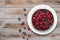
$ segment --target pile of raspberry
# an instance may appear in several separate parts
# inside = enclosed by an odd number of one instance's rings
[[[37,9],[39,10],[35,11],[32,17],[32,23],[35,29],[40,30],[48,30],[51,26],[53,24],[54,20],[52,13],[48,10],[44,9]]]

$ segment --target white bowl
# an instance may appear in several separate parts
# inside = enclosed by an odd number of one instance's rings
[[[55,28],[57,24],[57,14],[56,13],[50,6],[46,5],[38,5],[34,7],[33,7],[29,13],[27,19],[28,24],[31,30],[36,33],[42,35],[48,34],[48,33],[52,32]],[[41,31],[37,30],[33,27],[32,20],[32,16],[37,9],[46,9],[50,11],[53,15],[54,19],[54,23],[53,24],[49,29],[45,31]]]

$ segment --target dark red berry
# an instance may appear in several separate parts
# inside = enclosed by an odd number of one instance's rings
[[[34,13],[32,17],[32,23],[34,27],[35,28],[39,30],[45,30],[49,29],[52,24],[53,24],[54,20],[52,13],[48,10],[44,9],[39,9],[35,12]]]

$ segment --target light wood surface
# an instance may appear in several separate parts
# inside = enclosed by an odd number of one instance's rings
[[[2,26],[0,27],[0,40],[60,40],[60,0],[0,0],[0,21],[3,21],[3,23],[1,24],[1,22],[0,23],[1,25],[4,25],[3,27]],[[56,12],[58,17],[58,23],[57,26],[54,31],[47,35],[44,35],[45,36],[38,35],[34,33],[31,30],[28,30],[29,27],[27,23],[27,16],[29,12],[35,6],[40,4],[46,4],[52,7]],[[26,32],[25,39],[23,39],[23,36],[24,36],[22,33],[22,32]],[[18,21],[19,16],[21,19],[20,21]],[[31,35],[31,37],[28,37],[28,34],[30,34]],[[21,29],[22,31],[19,33],[19,29]],[[4,22],[6,22],[5,25],[4,25]],[[21,23],[24,22],[24,24]],[[26,29],[23,28],[26,27]],[[29,38],[27,39],[27,38]],[[24,10],[25,10],[25,11]],[[8,21],[8,22],[7,21]],[[18,23],[19,22],[19,23]],[[21,24],[22,24],[22,25]]]

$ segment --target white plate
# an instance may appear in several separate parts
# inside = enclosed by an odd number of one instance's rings
[[[27,17],[27,21],[29,26],[32,31],[38,34],[43,35],[47,34],[53,31],[55,28],[57,24],[57,14],[56,13],[50,6],[46,5],[38,5],[34,7],[33,7],[29,13]],[[50,27],[51,28],[45,31],[41,31],[37,30],[33,27],[32,20],[31,20],[33,13],[38,9],[46,9],[50,11],[53,15],[54,18],[54,22],[53,25]]]

